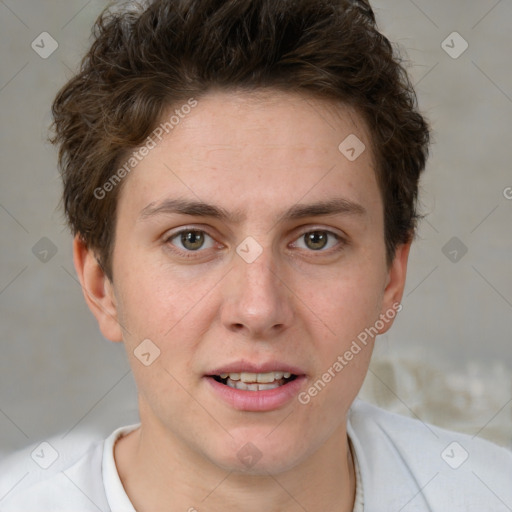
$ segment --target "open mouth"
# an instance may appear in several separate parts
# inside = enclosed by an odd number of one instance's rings
[[[250,373],[246,372],[238,373],[223,373],[219,375],[211,375],[211,377],[218,382],[234,389],[246,391],[261,391],[274,389],[282,386],[296,379],[297,375],[287,372],[274,371],[276,372],[260,373]]]

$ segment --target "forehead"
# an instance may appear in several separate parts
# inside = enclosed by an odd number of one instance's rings
[[[364,121],[354,108],[334,100],[320,99],[308,95],[270,90],[261,90],[250,92],[236,92],[218,91],[212,92],[199,99],[197,107],[176,127],[175,136],[186,138],[188,133],[193,139],[193,144],[203,147],[210,146],[210,150],[249,153],[253,156],[261,148],[267,148],[273,152],[289,150],[307,152],[313,157],[338,150],[340,136],[356,135],[370,143],[370,137]]]
[[[141,210],[150,203],[156,203],[169,197],[208,198],[214,196],[228,203],[238,202],[238,211],[257,199],[275,208],[282,203],[297,202],[303,197],[310,199],[331,199],[325,196],[337,189],[350,200],[357,202],[379,201],[375,176],[371,142],[365,123],[355,109],[335,102],[301,95],[272,91],[253,93],[231,93],[217,90],[197,100],[197,106],[180,117],[179,122],[157,141],[155,146],[133,170],[121,195],[130,195],[130,205]],[[160,126],[167,122],[180,107],[175,105],[163,116]]]

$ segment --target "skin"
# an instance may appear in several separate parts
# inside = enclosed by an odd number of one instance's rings
[[[117,468],[128,495],[138,511],[182,511],[192,509],[218,511],[351,511],[354,502],[355,476],[346,433],[347,413],[367,373],[374,341],[370,341],[306,406],[294,399],[274,411],[258,412],[235,410],[217,397],[204,377],[208,371],[239,359],[260,363],[276,360],[300,367],[307,376],[301,391],[307,390],[349,347],[356,337],[402,299],[410,244],[400,245],[391,266],[386,265],[382,198],[376,180],[369,133],[361,117],[351,108],[326,100],[273,91],[255,94],[214,91],[199,99],[198,105],[137,166],[126,179],[119,198],[112,283],[105,277],[92,252],[77,237],[74,242],[75,265],[88,303],[106,339],[124,342],[138,388],[141,427],[118,441],[114,449]],[[166,213],[141,218],[141,211],[168,198],[201,201],[241,214],[233,222],[206,216]],[[342,198],[361,205],[366,213],[339,213],[283,221],[283,213],[291,207]],[[338,145],[350,134],[355,134],[368,148],[352,163],[339,152]],[[182,228],[205,231],[205,245],[197,251],[188,250],[174,234]],[[147,367],[133,355],[138,345],[148,337],[160,349],[160,356]],[[263,253],[249,264],[235,252],[238,245],[249,235],[259,243]],[[236,453],[249,441],[262,453],[258,462],[248,469]],[[329,239],[325,247],[308,244],[303,235],[318,230]],[[387,321],[379,334],[388,330],[393,321]]]

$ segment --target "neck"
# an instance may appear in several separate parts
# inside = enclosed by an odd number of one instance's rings
[[[207,510],[221,510],[225,512],[259,512],[263,510],[281,512],[303,512],[307,510],[320,510],[336,512],[352,512],[355,494],[355,471],[344,424],[334,432],[318,450],[289,470],[277,473],[248,474],[235,470],[223,469],[196,452],[192,452],[170,433],[161,431],[152,424],[146,425],[143,421],[141,427],[119,440],[114,449],[116,464],[121,480],[129,498],[138,512],[175,512]]]

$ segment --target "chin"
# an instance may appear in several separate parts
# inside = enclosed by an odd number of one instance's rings
[[[298,449],[302,451],[307,443],[303,437],[298,438],[287,436],[284,429],[280,436],[275,436],[272,440],[267,437],[271,429],[264,429],[249,429],[253,435],[245,431],[245,435],[239,435],[223,447],[221,443],[215,443],[208,457],[215,465],[227,471],[236,473],[266,476],[270,474],[278,474],[291,469],[307,457],[307,453],[299,453]]]

